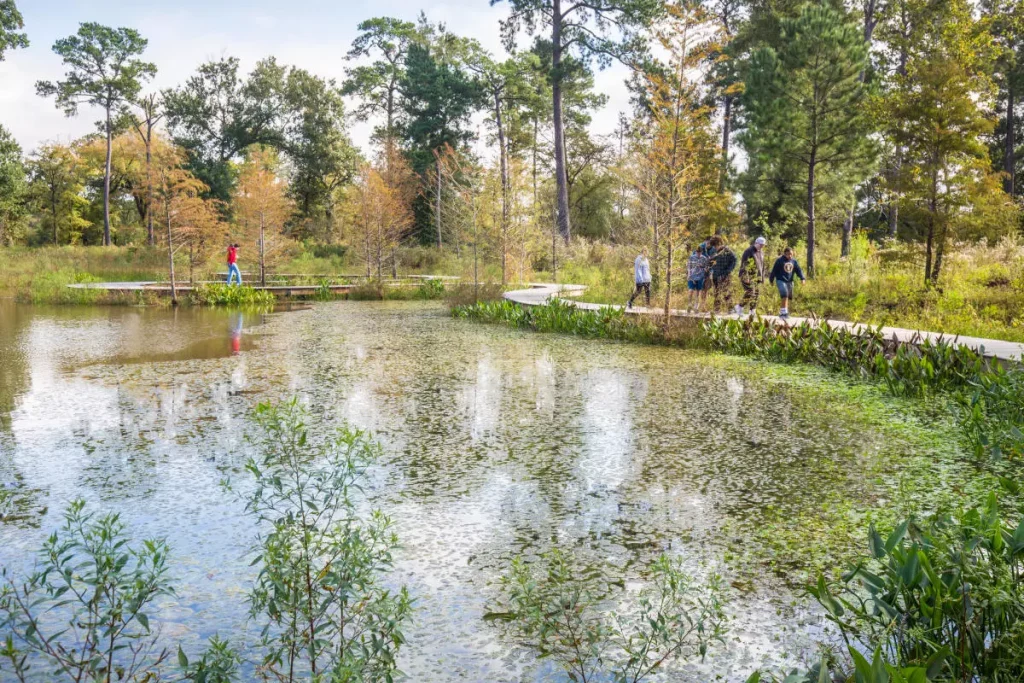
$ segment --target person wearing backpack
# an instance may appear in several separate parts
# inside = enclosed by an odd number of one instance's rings
[[[719,234],[711,238],[710,245],[715,251],[710,261],[710,270],[714,292],[714,299],[713,312],[732,312],[732,275],[737,265],[737,259],[734,253],[725,243]]]

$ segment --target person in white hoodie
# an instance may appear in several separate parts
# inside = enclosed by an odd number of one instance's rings
[[[632,308],[634,300],[640,295],[642,290],[645,295],[646,306],[650,306],[651,288],[651,272],[647,254],[646,246],[636,258],[634,264],[634,272],[635,288],[627,304],[627,308]]]

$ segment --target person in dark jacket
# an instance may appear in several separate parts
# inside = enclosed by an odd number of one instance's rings
[[[716,235],[710,240],[710,245],[714,250],[714,254],[710,261],[710,269],[714,291],[714,303],[713,308],[715,312],[730,312],[732,308],[732,274],[737,265],[737,258],[730,248],[725,244],[721,236]]]
[[[794,277],[798,277],[802,283],[806,281],[798,263],[793,256],[793,250],[787,247],[775,262],[769,277],[769,281],[777,286],[781,300],[780,317],[784,319],[789,317],[788,305],[794,290]]]
[[[743,296],[740,304],[736,306],[735,314],[742,316],[746,307],[748,314],[754,314],[758,304],[760,293],[760,287],[765,278],[765,268],[763,256],[763,250],[767,240],[763,237],[759,237],[742,254],[739,267],[739,277],[743,290]]]

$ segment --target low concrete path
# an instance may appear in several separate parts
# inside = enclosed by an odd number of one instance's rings
[[[100,282],[71,284],[66,286],[75,289],[91,289],[123,294],[138,292],[146,292],[159,296],[170,296],[172,291],[169,282],[141,281],[130,281],[126,282]],[[263,286],[248,281],[244,283],[256,290],[268,291],[278,296],[308,296],[321,291],[323,287],[317,284],[280,284],[280,282]],[[460,280],[455,276],[409,275],[396,280],[384,280],[384,286],[395,288],[418,286],[422,281],[437,280],[447,282]],[[325,287],[335,293],[347,292],[365,285],[345,284],[330,284]],[[176,284],[175,291],[180,294],[191,292],[195,287],[184,281]],[[224,284],[224,279],[215,281],[201,281],[195,284]],[[333,277],[346,278],[366,279],[365,276],[353,276],[345,275]],[[310,278],[316,276],[300,276]]]
[[[918,343],[926,339],[951,341],[980,353],[987,357],[1009,361],[1024,362],[1024,344],[1006,341],[953,335],[893,327],[884,327],[880,329],[886,337],[905,343]],[[507,292],[503,297],[524,306],[542,305],[551,299],[578,296],[587,288],[581,285],[564,285],[544,283],[536,283],[526,289]],[[867,325],[843,321],[796,317],[790,317],[785,320],[776,316],[760,316],[772,322],[792,326],[805,322],[811,325],[827,324],[834,329],[846,329],[856,334],[872,328]],[[599,310],[605,308],[621,309],[625,306],[571,301],[576,307],[586,310]],[[664,308],[634,307],[625,311],[629,314],[646,315],[663,315]],[[674,317],[685,317],[706,318],[711,316],[706,313],[692,313],[679,309],[673,309],[670,314]],[[738,319],[735,313],[718,317]]]

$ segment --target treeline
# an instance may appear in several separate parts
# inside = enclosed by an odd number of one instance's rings
[[[842,235],[845,255],[854,230],[923,245],[925,281],[937,282],[951,243],[995,237],[1020,229],[1020,95],[1024,81],[1024,0],[868,0],[817,3],[749,0],[510,0],[502,31],[508,56],[499,59],[477,43],[425,19],[374,18],[363,23],[347,55],[349,67],[341,84],[267,58],[246,75],[232,57],[204,64],[183,84],[156,94],[144,92],[157,67],[142,60],[146,42],[136,31],[88,24],[53,46],[69,69],[64,79],[37,87],[71,115],[85,102],[107,112],[100,133],[70,145],[45,145],[25,158],[9,134],[0,133],[0,240],[36,243],[155,243],[174,233],[173,217],[168,224],[168,169],[173,169],[175,192],[194,204],[179,222],[183,244],[259,224],[264,235],[343,244],[364,259],[368,272],[396,272],[396,245],[412,240],[461,253],[468,248],[500,261],[504,280],[534,268],[557,267],[557,243],[574,235],[652,245],[654,274],[670,281],[680,243],[713,232],[776,234],[805,244],[807,270],[814,272],[816,241],[824,230]],[[591,117],[607,100],[594,86],[594,70],[616,61],[628,66],[632,106],[607,138],[590,134]],[[4,49],[27,45],[16,7],[8,0],[1,4]],[[274,189],[273,211],[254,211],[245,169],[261,168],[263,190]],[[349,119],[374,121],[372,153],[366,158],[349,142]]]

